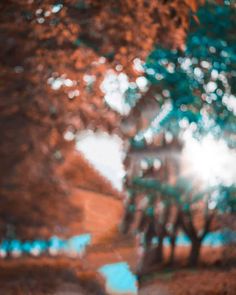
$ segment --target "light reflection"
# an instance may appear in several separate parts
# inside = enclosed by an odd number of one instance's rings
[[[135,58],[133,62],[133,68],[138,72],[142,72],[140,73],[144,72],[144,69],[143,64],[145,63],[138,58]]]
[[[145,91],[148,89],[148,81],[144,76],[140,76],[142,77],[138,77],[136,80],[136,83],[140,90],[144,92]]]
[[[211,81],[207,83],[206,87],[205,87],[207,92],[212,92],[216,90],[217,86],[217,84],[215,82]]]
[[[83,79],[87,85],[90,85],[94,83],[96,79],[97,78],[93,75],[91,75],[85,74],[83,77]]]
[[[235,116],[236,114],[236,97],[233,95],[229,95],[225,94],[222,99],[224,106],[225,104],[228,110],[233,112]]]
[[[120,73],[118,74],[113,71],[108,71],[106,74],[104,79],[100,87],[103,93],[105,94],[104,97],[105,100],[110,107],[118,112],[123,115],[129,114],[130,108],[129,104],[125,102],[125,94],[126,92],[129,88],[129,81],[128,76],[124,73]]]
[[[58,90],[62,87],[71,87],[76,85],[77,83],[77,82],[68,78],[67,78],[65,74],[62,75],[58,77],[50,76],[52,77],[48,78],[47,82],[51,87],[54,90]]]
[[[49,240],[42,240],[26,241],[24,242],[16,239],[10,240],[3,240],[0,244],[0,257],[3,258],[7,257],[9,255],[14,258],[18,258],[24,254],[27,254],[36,257],[46,252],[48,252],[51,256],[55,256],[60,254],[64,254],[70,257],[75,257],[83,255],[87,246],[91,243],[91,234],[81,234],[83,235],[74,236],[66,240],[60,238],[56,236],[51,237]]]
[[[183,152],[183,158],[186,162],[188,167],[187,169],[189,174],[193,175],[197,178],[202,180],[203,184],[208,186],[220,184],[229,185],[236,182],[236,152],[228,148],[227,143],[223,140],[218,140],[214,139],[212,135],[207,135],[200,141],[194,138],[191,133],[187,132],[184,135],[184,140],[185,144]]]
[[[51,10],[53,14],[54,13],[57,13],[62,9],[63,5],[61,4],[56,4],[54,5],[53,5]]]

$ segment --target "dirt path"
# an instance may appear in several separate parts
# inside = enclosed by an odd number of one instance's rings
[[[159,273],[157,278],[145,282],[141,288],[138,294],[141,295],[235,295],[236,285],[236,268],[229,269],[211,268],[206,269],[202,268],[192,270],[181,270],[166,274],[167,273]]]

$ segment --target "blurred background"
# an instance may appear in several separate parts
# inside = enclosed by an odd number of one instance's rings
[[[130,0],[108,1],[86,0],[21,0],[2,0],[0,4],[0,41],[1,70],[0,89],[0,287],[3,294],[58,294],[156,294],[204,294],[235,294],[236,229],[236,2],[232,0]]]

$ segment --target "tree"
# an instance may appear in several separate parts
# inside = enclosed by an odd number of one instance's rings
[[[235,6],[220,6],[209,2],[205,7],[201,8],[197,14],[200,24],[193,22],[186,43],[186,48],[184,52],[157,47],[149,56],[143,66],[144,76],[149,81],[149,88],[143,95],[134,102],[127,91],[127,101],[132,109],[128,116],[123,119],[122,126],[130,142],[130,149],[127,157],[136,151],[136,159],[130,160],[126,163],[127,170],[133,171],[134,161],[139,162],[139,166],[134,173],[127,172],[129,190],[135,187],[135,177],[142,175],[139,180],[140,186],[138,190],[150,195],[150,187],[156,197],[148,204],[146,209],[150,207],[154,217],[146,219],[146,229],[142,228],[143,234],[148,236],[148,241],[157,236],[159,243],[157,249],[158,256],[161,257],[163,238],[168,235],[167,224],[170,217],[170,205],[173,201],[177,213],[176,218],[172,225],[173,230],[172,251],[175,245],[176,228],[181,227],[190,239],[192,246],[189,258],[189,264],[196,265],[199,255],[201,244],[206,235],[212,227],[212,222],[219,210],[209,210],[209,203],[213,195],[212,188],[202,192],[197,191],[191,186],[189,190],[186,181],[184,186],[179,187],[175,173],[169,171],[169,178],[174,174],[176,183],[163,182],[158,173],[152,173],[152,181],[143,175],[141,162],[146,158],[150,159],[150,149],[157,154],[152,156],[152,161],[160,156],[161,152],[166,149],[165,142],[165,137],[169,138],[173,146],[181,146],[183,130],[194,129],[193,136],[200,138],[210,133],[219,139],[223,137],[231,148],[235,148],[234,126],[235,122],[235,111],[232,105],[235,98],[235,90],[233,84],[235,77],[235,37],[233,33],[235,25]],[[123,224],[124,228],[132,226],[134,208],[139,208],[140,198],[131,199],[128,203]],[[156,202],[158,198],[162,199],[164,211],[164,220],[156,210]],[[154,226],[159,228],[160,235],[157,230],[152,230],[151,237],[148,231],[151,227],[154,219]],[[201,217],[202,224],[196,224],[196,217],[199,212],[203,213]],[[160,198],[157,193],[162,193]],[[169,161],[173,161],[169,155]],[[163,222],[159,223],[160,217]],[[173,250],[171,257],[173,261]],[[135,116],[139,118],[135,121]],[[153,263],[153,255],[151,259]]]
[[[2,63],[1,68],[2,79],[1,88],[2,99],[0,104],[1,118],[0,130],[2,143],[0,148],[1,164],[1,236],[9,235],[7,228],[12,228],[11,235],[27,238],[46,236],[56,233],[66,235],[68,225],[77,214],[65,193],[63,177],[57,174],[58,168],[73,148],[73,143],[65,140],[68,136],[86,128],[105,130],[109,132],[116,130],[119,124],[119,116],[113,112],[104,104],[100,86],[104,74],[109,68],[122,64],[134,76],[136,75],[130,65],[136,56],[146,56],[156,39],[177,48],[182,48],[185,38],[189,13],[196,12],[198,1],[150,1],[76,1],[13,1],[1,1],[1,19],[0,28],[2,45],[0,51]],[[164,31],[170,37],[164,42]]]

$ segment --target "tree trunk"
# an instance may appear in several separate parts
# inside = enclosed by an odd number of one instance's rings
[[[200,253],[201,245],[201,240],[199,239],[194,239],[190,242],[192,242],[191,249],[189,257],[189,265],[191,266],[195,266],[197,265]]]
[[[148,273],[159,264],[162,263],[163,259],[163,238],[159,240],[158,246],[152,249],[146,249],[144,255],[143,255],[138,263],[137,268],[137,273],[138,275],[142,275],[146,273]]]
[[[171,251],[169,260],[168,264],[171,265],[174,263],[175,253],[176,239],[176,235],[173,235],[170,240],[171,240]]]
[[[156,251],[154,261],[152,262],[157,263],[161,263],[163,260],[163,241],[164,237],[162,236],[160,236],[158,241],[158,246],[156,247]]]

